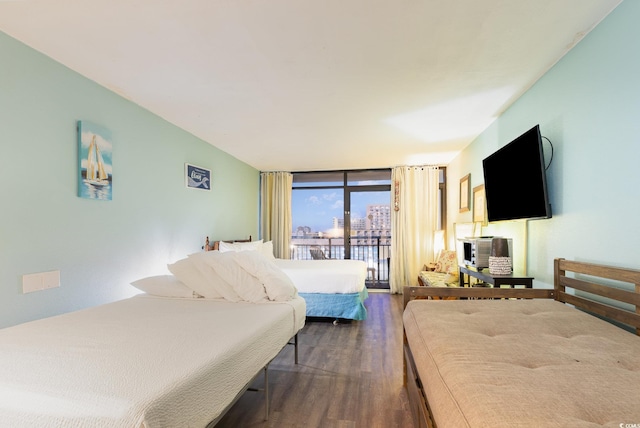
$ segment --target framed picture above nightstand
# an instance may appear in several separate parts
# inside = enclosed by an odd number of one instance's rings
[[[484,184],[482,184],[473,188],[473,213],[472,217],[474,223],[482,223],[482,225],[487,225],[486,204],[485,192],[485,188]]]
[[[471,194],[470,181],[470,174],[465,175],[460,181],[459,204],[459,212],[466,212],[470,211],[470,198]]]

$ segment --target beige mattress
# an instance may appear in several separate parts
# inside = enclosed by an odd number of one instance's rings
[[[408,342],[435,421],[439,428],[456,427],[601,427],[640,426],[640,337],[559,302],[544,299],[540,300],[491,300],[439,301],[417,300],[409,302],[403,317]]]

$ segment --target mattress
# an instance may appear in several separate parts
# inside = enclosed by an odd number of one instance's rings
[[[618,427],[627,424],[637,424],[640,420],[640,338],[631,333],[557,301],[542,299],[538,300],[507,300],[434,301],[418,300],[409,302],[403,315],[406,337],[434,419],[439,428],[480,427]]]
[[[203,427],[218,416],[264,365],[274,358],[304,324],[306,303],[300,297],[289,302],[249,303],[235,303],[214,300],[166,298],[140,295],[126,300],[0,330],[0,420],[3,426],[32,427]]]
[[[299,260],[277,259],[273,262],[284,271],[293,282],[299,293],[342,293],[347,294],[356,293],[360,293],[365,286],[365,282],[367,275],[367,265],[364,261],[356,260]]]

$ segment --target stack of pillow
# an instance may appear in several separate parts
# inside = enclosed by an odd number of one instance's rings
[[[291,280],[274,262],[272,242],[255,241],[243,243],[228,243],[220,242],[219,250],[191,254],[187,257],[167,266],[172,275],[164,275],[145,278],[131,283],[137,288],[149,294],[166,297],[221,299],[233,302],[247,302],[288,301],[297,296],[297,291]]]

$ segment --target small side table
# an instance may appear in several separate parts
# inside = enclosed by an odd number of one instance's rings
[[[503,275],[492,275],[488,272],[465,266],[459,266],[459,279],[460,287],[464,287],[466,283],[464,279],[465,274],[470,277],[474,277],[497,288],[503,285],[508,285],[512,288],[517,285],[523,286],[526,288],[532,288],[533,284],[533,277],[518,275],[519,274]]]

